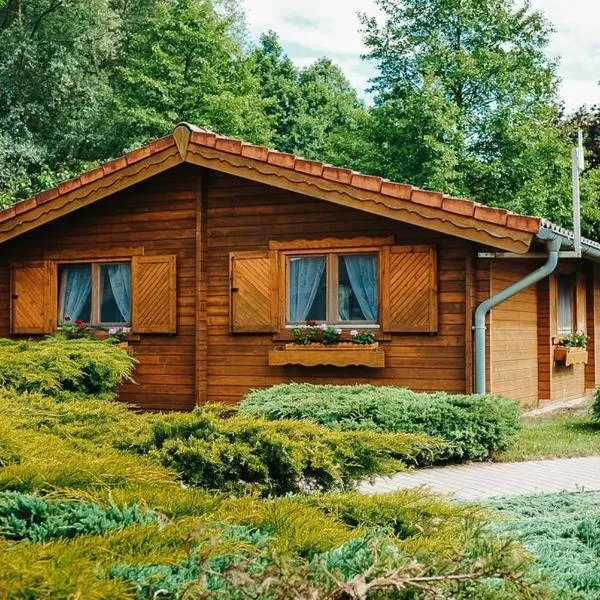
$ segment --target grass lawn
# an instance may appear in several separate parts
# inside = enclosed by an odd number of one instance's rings
[[[537,558],[539,569],[549,578],[549,582],[556,591],[552,598],[587,600],[600,599],[600,493],[561,493],[557,494],[493,499],[488,503],[492,508],[506,514],[508,518],[497,525],[500,529],[516,536],[526,549]]]
[[[562,457],[571,457],[595,455],[600,455],[600,424],[594,424],[586,411],[575,413],[559,413],[553,416],[541,417],[525,421],[523,428],[512,441],[508,450],[498,453],[494,457],[494,461],[503,462]]]

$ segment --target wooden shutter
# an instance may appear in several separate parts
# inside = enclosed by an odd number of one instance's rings
[[[136,333],[176,333],[177,314],[176,265],[176,258],[173,254],[162,256],[137,256],[132,258],[132,330]]]
[[[16,334],[37,334],[52,333],[56,327],[57,307],[56,292],[57,286],[56,265],[51,260],[27,263],[15,264],[11,266],[11,333]]]
[[[384,331],[393,332],[419,333],[424,332],[429,333],[437,331],[438,321],[437,310],[437,259],[435,246],[393,246],[382,249],[382,327]]]
[[[230,254],[230,278],[231,284],[230,307],[230,331],[237,333],[249,333],[272,332],[277,331],[277,254],[274,250],[263,252],[239,252]]]
[[[577,273],[576,276],[575,310],[576,314],[576,330],[581,331],[587,331],[586,320],[586,279],[584,273]]]

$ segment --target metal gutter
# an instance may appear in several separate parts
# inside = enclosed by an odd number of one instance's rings
[[[575,236],[573,232],[569,230],[554,224],[550,221],[544,220],[542,222],[540,231],[536,236],[539,241],[546,241],[558,237],[561,241],[561,256],[567,258],[570,256],[563,254],[563,251],[575,252],[576,247]],[[581,238],[581,253],[582,257],[598,262],[600,262],[600,243],[585,238]],[[576,257],[573,253],[572,257]]]
[[[557,232],[542,228],[537,237],[545,242],[548,254],[545,263],[537,269],[481,303],[475,311],[474,324],[474,364],[475,394],[486,394],[486,316],[493,308],[533,284],[545,278],[555,270],[559,259],[560,250],[565,239]],[[597,256],[600,261],[600,249]]]

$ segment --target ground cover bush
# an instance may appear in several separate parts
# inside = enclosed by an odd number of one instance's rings
[[[265,495],[282,495],[291,492],[345,488],[358,478],[400,470],[407,464],[432,464],[445,450],[445,443],[421,434],[399,434],[364,431],[340,432],[311,423],[296,421],[272,421],[244,416],[221,417],[220,411],[209,408],[197,408],[193,413],[174,414],[154,419],[148,431],[138,436],[137,440],[124,441],[120,446],[157,459],[162,464],[179,473],[184,483],[212,489],[253,490]]]
[[[370,430],[382,432],[422,433],[445,440],[448,444],[443,458],[453,460],[480,460],[490,457],[493,452],[506,448],[514,434],[518,431],[520,424],[518,406],[512,401],[501,397],[484,395],[452,395],[441,392],[433,393],[417,393],[404,388],[365,385],[347,386],[300,384],[281,384],[270,388],[251,392],[241,403],[240,412],[246,415],[274,420],[281,419],[306,419],[329,427],[346,431],[359,430]]]
[[[600,597],[600,493],[561,493],[556,494],[494,499],[488,504],[510,518],[498,522],[497,528],[517,536],[527,550],[536,556],[539,568],[549,579],[554,591],[553,597],[577,600],[595,600]]]
[[[23,392],[36,391],[57,398],[70,394],[96,395],[109,394],[115,390],[119,382],[131,377],[135,360],[125,352],[108,341],[97,341],[89,339],[66,339],[59,335],[49,337],[41,341],[24,341],[0,339],[0,386],[7,387]]]
[[[421,435],[333,431],[315,424],[289,421],[268,422],[245,416],[228,416],[223,408],[208,407],[191,414],[138,414],[120,404],[88,394],[84,385],[77,394],[63,394],[59,386],[50,396],[23,390],[0,388],[0,598],[78,598],[82,600],[226,599],[257,598],[276,600],[329,598],[333,600],[432,597],[509,599],[542,598],[545,593],[520,546],[491,532],[488,515],[478,507],[451,505],[421,489],[378,497],[363,497],[351,492],[302,494],[263,498],[256,494],[233,495],[251,488],[263,494],[293,490],[296,481],[310,482],[309,473],[327,484],[404,461],[415,461],[444,444]],[[260,475],[251,481],[235,480],[252,466]],[[195,476],[197,461],[203,460],[203,476]],[[210,455],[201,460],[200,446]],[[238,447],[228,456],[227,444]]]

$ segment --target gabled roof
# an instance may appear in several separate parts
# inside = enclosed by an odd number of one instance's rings
[[[0,212],[0,244],[17,236],[185,162],[329,201],[474,241],[493,247],[522,253],[527,252],[535,234],[539,233],[542,225],[540,218],[520,215],[503,209],[493,208],[470,201],[363,174],[259,146],[249,144],[186,124],[179,124],[172,134],[126,154]]]

